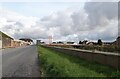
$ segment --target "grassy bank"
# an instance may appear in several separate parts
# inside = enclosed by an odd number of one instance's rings
[[[72,56],[57,52],[53,50],[43,47],[38,47],[40,59],[41,59],[41,65],[44,70],[46,74],[45,76],[56,77],[116,77],[120,76],[120,72],[119,71],[114,69],[107,66],[104,66],[96,63],[90,62],[77,58],[76,58]]]

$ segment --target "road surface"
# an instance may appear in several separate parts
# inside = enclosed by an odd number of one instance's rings
[[[40,77],[40,71],[39,64],[37,56],[37,50],[35,46],[27,46],[25,47],[16,48],[4,49],[2,52],[2,77]]]

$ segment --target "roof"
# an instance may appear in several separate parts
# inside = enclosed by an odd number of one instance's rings
[[[120,39],[120,37],[119,35],[117,39]]]
[[[0,30],[0,34],[2,34],[2,36],[9,37],[7,38],[13,39],[13,38],[9,36],[1,31]]]
[[[29,38],[20,38],[19,40],[27,41],[32,42],[33,42],[33,40]]]

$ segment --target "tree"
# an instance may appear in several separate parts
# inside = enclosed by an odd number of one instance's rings
[[[102,40],[100,39],[98,39],[98,44],[97,42],[98,45],[102,45]]]
[[[82,44],[81,40],[80,42],[79,40],[79,44]]]
[[[87,44],[87,42],[89,41],[85,40],[84,39],[83,44]]]

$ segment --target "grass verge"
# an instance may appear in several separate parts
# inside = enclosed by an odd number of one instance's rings
[[[78,58],[76,58],[73,56],[68,55],[61,53],[58,52],[44,47],[40,47],[40,45],[38,48],[39,54],[41,61],[41,66],[44,70],[45,74],[46,72],[45,76],[50,77],[120,77],[120,71],[107,66],[102,65],[97,63],[91,62],[89,62],[85,60]]]

